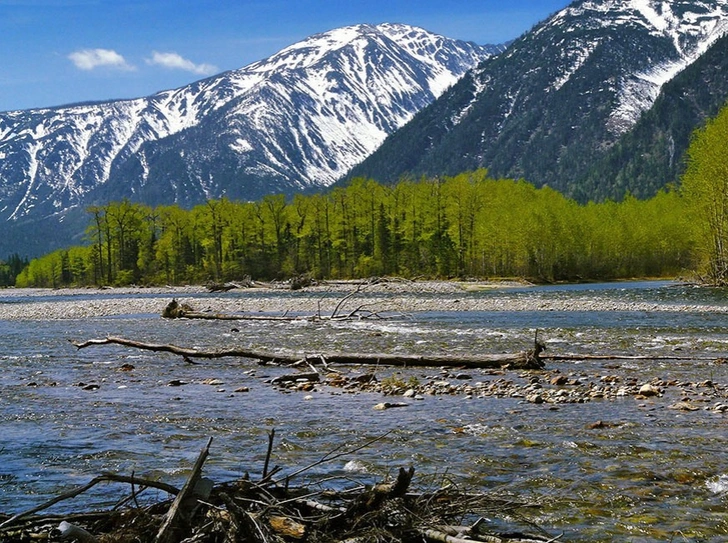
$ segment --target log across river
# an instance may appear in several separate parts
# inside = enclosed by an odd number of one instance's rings
[[[121,337],[109,336],[105,338],[93,339],[73,343],[79,349],[95,346],[112,344],[157,352],[168,352],[189,359],[193,358],[214,359],[226,357],[233,357],[253,359],[265,363],[275,363],[283,365],[292,365],[304,361],[310,364],[355,364],[384,365],[410,367],[430,367],[447,366],[488,369],[507,367],[522,369],[539,369],[543,367],[539,349],[517,353],[493,354],[480,354],[467,356],[439,354],[427,355],[375,353],[276,353],[258,350],[236,348],[212,350],[202,350],[168,344],[147,343]]]

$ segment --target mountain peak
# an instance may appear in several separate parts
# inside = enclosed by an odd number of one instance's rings
[[[631,66],[627,62],[628,72],[618,83],[617,105],[607,124],[614,134],[622,134],[637,122],[641,114],[651,106],[663,85],[692,63],[728,30],[728,0],[608,0],[600,2],[588,0],[575,3],[561,11],[552,21],[553,25],[562,27],[561,32],[569,33],[579,30],[574,24],[577,20],[580,28],[598,28],[597,34],[602,34],[602,40],[596,39],[592,42],[593,46],[599,45],[603,40],[620,39],[646,31],[643,48],[651,48],[643,56],[636,50]]]
[[[256,63],[144,98],[5,113],[0,113],[0,221],[31,221],[114,199],[128,198],[152,204],[194,205],[210,198],[256,199],[268,194],[330,185],[455,82],[468,70],[500,49],[454,40],[405,24],[384,23],[377,25],[364,24],[336,29],[312,36]]]
[[[664,85],[697,59],[728,30],[728,0],[577,0],[513,42],[503,54],[487,60],[395,135],[348,175],[369,176],[381,181],[393,181],[404,175],[448,175],[483,167],[493,175],[527,179],[537,185],[547,184],[575,198],[590,199],[578,183],[600,153],[606,150],[635,125],[642,114],[652,106]]]

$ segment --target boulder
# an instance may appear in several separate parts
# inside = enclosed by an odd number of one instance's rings
[[[661,393],[660,389],[650,384],[645,384],[640,387],[638,394],[642,396],[648,397],[652,397],[659,396]]]

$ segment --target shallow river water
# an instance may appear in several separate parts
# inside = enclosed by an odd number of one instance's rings
[[[337,322],[244,322],[166,320],[151,314],[59,320],[2,320],[3,303],[33,303],[42,297],[0,299],[0,513],[12,514],[29,509],[104,472],[144,476],[180,485],[208,437],[214,438],[205,473],[218,482],[261,473],[270,429],[277,431],[272,461],[291,473],[339,447],[353,448],[379,436],[386,436],[367,447],[304,472],[300,484],[330,477],[332,485],[374,481],[412,464],[417,470],[413,485],[433,487],[445,483],[539,505],[524,512],[525,517],[562,541],[725,541],[728,537],[728,414],[712,408],[722,399],[728,404],[728,353],[728,299],[725,292],[663,282],[494,289],[462,294],[501,300],[501,311],[422,311],[386,320]],[[314,391],[283,393],[266,381],[288,370],[239,359],[221,359],[190,366],[176,356],[107,345],[78,350],[69,341],[114,336],[200,348],[241,346],[267,350],[444,353],[495,353],[519,351],[531,346],[536,329],[551,353],[674,355],[676,360],[587,360],[547,361],[547,369],[577,378],[598,380],[601,375],[644,383],[657,379],[687,383],[712,382],[710,395],[692,398],[701,408],[692,412],[670,408],[684,397],[684,388],[670,387],[662,397],[637,399],[631,395],[576,404],[534,404],[521,397],[500,398],[458,395],[426,395],[420,400],[403,400],[408,407],[374,411],[373,405],[393,398],[318,386]],[[456,379],[437,368],[401,370],[376,367],[376,377],[419,381]],[[101,487],[50,511],[80,510],[108,502],[111,487]],[[479,370],[467,371],[471,382],[529,378],[519,371],[498,375]],[[562,310],[538,309],[557,299]],[[599,310],[569,310],[595,302]],[[624,303],[639,303],[640,310],[624,310]],[[521,522],[517,519],[491,519],[495,524]],[[248,296],[247,291],[229,292],[231,298]],[[512,311],[524,301],[532,309]],[[114,297],[113,292],[87,295]],[[270,296],[296,296],[284,291]]]

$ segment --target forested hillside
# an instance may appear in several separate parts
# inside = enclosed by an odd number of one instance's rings
[[[580,202],[620,199],[629,193],[647,197],[676,180],[689,135],[728,98],[728,73],[724,67],[728,42],[724,36],[728,18],[728,5],[723,0],[706,2],[635,2],[607,0],[600,2],[575,2],[518,39],[502,54],[486,60],[386,141],[348,174],[348,178],[364,177],[391,184],[402,178],[434,177],[485,168],[498,177],[524,179],[538,187],[547,185]],[[650,111],[664,86],[685,70],[664,94],[659,110]],[[644,113],[643,123],[632,131]]]
[[[667,184],[677,182],[685,171],[686,163],[685,154],[688,149],[692,132],[704,125],[707,119],[716,116],[728,97],[728,36],[724,36],[696,61],[664,86],[652,108],[644,113],[634,128],[627,133],[597,161],[584,177],[582,184],[585,193],[616,199],[620,199],[627,193],[643,198],[650,197]]]
[[[622,202],[580,205],[549,188],[538,189],[522,181],[490,179],[484,169],[451,177],[402,182],[392,187],[361,179],[325,194],[299,195],[288,203],[283,196],[268,196],[256,202],[211,201],[187,211],[175,206],[150,207],[125,201],[89,208],[88,246],[64,249],[32,261],[18,278],[17,285],[54,287],[70,285],[176,284],[234,280],[249,276],[255,279],[283,279],[305,273],[317,278],[349,278],[391,275],[408,277],[455,278],[524,277],[539,281],[578,280],[677,275],[690,267],[694,234],[678,193],[664,192],[645,202],[631,197]]]

